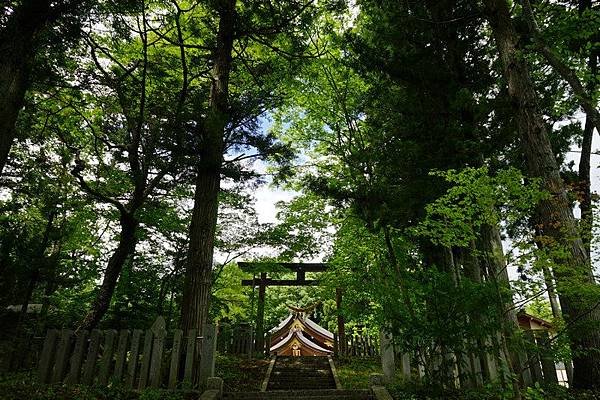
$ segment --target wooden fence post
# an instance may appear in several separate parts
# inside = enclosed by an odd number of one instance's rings
[[[60,334],[60,338],[56,352],[56,358],[55,365],[52,377],[52,383],[58,383],[62,381],[64,377],[67,365],[67,361],[69,357],[71,349],[71,338],[73,334],[73,330],[63,329]]]
[[[149,369],[150,365],[151,355],[153,336],[153,332],[150,329],[145,332],[143,353],[142,354],[142,359],[140,369],[140,376],[139,380],[138,389],[142,390],[147,387]]]
[[[76,334],[76,341],[72,356],[70,362],[70,371],[67,379],[67,383],[71,385],[79,383],[80,374],[80,370],[82,365],[84,354],[85,348],[87,343],[88,331],[83,330]]]
[[[41,383],[49,383],[50,378],[53,368],[54,358],[56,343],[58,336],[58,330],[52,329],[47,332],[47,334],[45,338],[42,352],[39,364],[38,373],[38,378]]]
[[[153,344],[152,353],[149,376],[150,386],[157,389],[160,385],[161,381],[162,358],[163,354],[164,342],[166,335],[166,329],[157,329],[154,333],[154,339]]]
[[[133,388],[134,387],[137,368],[139,352],[139,348],[142,332],[139,328],[133,331],[130,351],[127,369],[127,375],[126,379],[125,386],[129,388]]]
[[[102,357],[100,362],[99,383],[102,385],[107,385],[109,377],[112,364],[112,359],[114,352],[115,341],[117,334],[117,330],[106,330],[105,333],[104,347]]]
[[[101,332],[98,330],[92,330],[90,337],[90,343],[88,349],[86,360],[84,366],[82,383],[86,385],[92,385],[95,375],[95,369],[98,353],[100,342]]]
[[[216,329],[215,325],[209,324],[205,324],[203,327],[203,335],[200,364],[199,365],[199,383],[201,388],[205,388],[209,377],[213,377],[215,369],[216,343]],[[250,351],[252,351],[254,347],[250,346]]]
[[[127,349],[129,334],[129,330],[121,330],[119,336],[118,344],[115,363],[114,374],[114,379],[119,382],[123,379],[125,363],[127,356]]]

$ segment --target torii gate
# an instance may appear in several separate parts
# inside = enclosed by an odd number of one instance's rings
[[[265,294],[267,286],[309,286],[318,284],[318,280],[307,280],[305,276],[306,272],[323,272],[327,270],[327,264],[323,263],[288,263],[278,262],[274,263],[264,262],[239,262],[238,264],[243,271],[253,273],[268,266],[276,266],[296,273],[296,279],[281,279],[281,280],[269,278],[266,272],[260,271],[260,279],[244,280],[241,282],[243,286],[259,287],[257,310],[255,351],[260,352],[264,351],[264,314]],[[338,343],[345,343],[345,327],[344,318],[341,312],[342,292],[342,288],[336,288],[337,324],[338,322]]]

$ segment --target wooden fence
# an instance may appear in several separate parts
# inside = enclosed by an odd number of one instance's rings
[[[359,334],[353,334],[347,335],[343,341],[340,341],[338,336],[334,333],[334,353],[341,356],[362,357],[371,357],[380,355],[380,348],[379,337],[370,335],[363,333]]]
[[[38,369],[40,383],[60,383],[94,385],[120,384],[132,389],[143,389],[147,387],[177,389],[203,388],[206,384],[208,377],[214,376],[214,370],[216,343],[216,330],[214,325],[205,325],[203,334],[200,338],[195,330],[189,330],[185,338],[182,330],[165,331],[165,320],[160,316],[149,330],[144,331],[140,330],[103,330],[81,331],[76,333],[71,330],[49,330],[45,338]]]
[[[391,335],[385,341],[381,339],[381,355],[384,373],[389,378],[395,376],[395,370],[400,368],[405,379],[417,379],[426,382],[434,382],[445,387],[457,388],[480,387],[488,383],[501,382],[510,382],[510,378],[507,374],[507,360],[497,346],[490,340],[478,347],[464,347],[458,351],[433,344],[425,348],[421,348],[418,354],[403,353],[391,342]],[[570,363],[555,362],[550,345],[551,340],[547,331],[524,331],[526,341],[518,354],[520,367],[516,372],[527,386],[531,386],[537,383],[544,384],[556,384],[567,385],[572,379]]]
[[[251,355],[254,347],[254,339],[253,328],[249,324],[233,325],[224,324],[218,326],[218,337],[217,350],[221,353],[225,354],[246,355]]]

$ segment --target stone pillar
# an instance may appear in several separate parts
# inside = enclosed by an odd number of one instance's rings
[[[402,370],[402,374],[405,379],[410,379],[411,375],[410,354],[408,353],[403,353],[402,356],[401,360]]]
[[[386,380],[390,383],[394,378],[395,374],[395,370],[394,347],[392,341],[392,334],[382,329],[380,333],[381,358],[383,374]]]
[[[215,371],[216,346],[217,342],[216,337],[217,333],[216,326],[212,324],[205,324],[203,327],[201,355],[199,366],[199,381],[200,387],[206,387],[209,378],[214,377]]]

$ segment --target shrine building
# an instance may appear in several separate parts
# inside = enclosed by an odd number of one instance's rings
[[[280,322],[280,324],[269,331],[271,340],[270,355],[291,356],[327,356],[333,354],[334,341],[334,337],[333,333],[320,326],[309,318],[308,318],[306,310],[292,307],[289,307],[291,311],[287,318]]]

